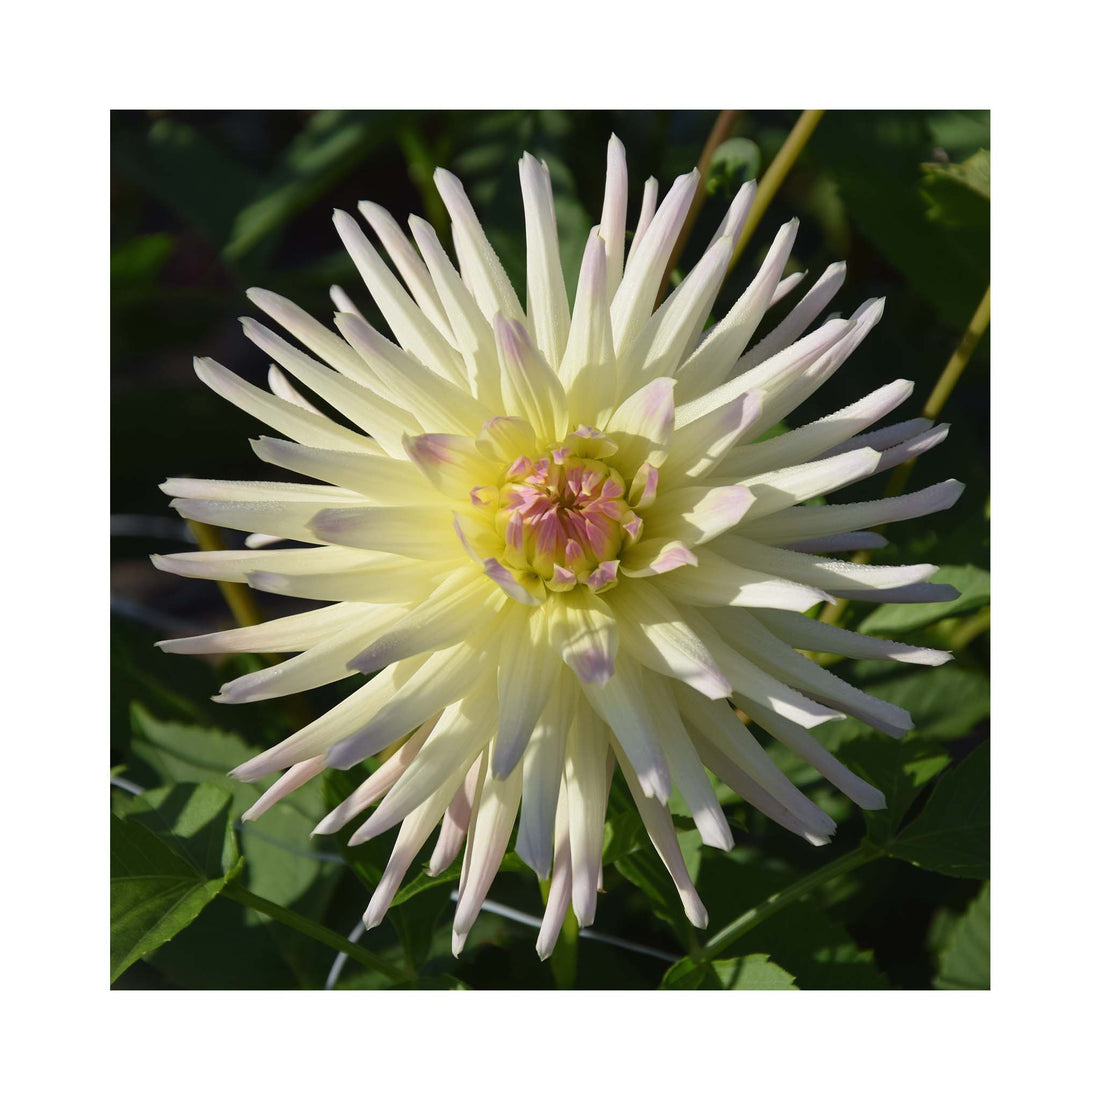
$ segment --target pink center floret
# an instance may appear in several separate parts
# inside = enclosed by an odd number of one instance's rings
[[[603,565],[617,560],[625,540],[634,541],[640,532],[641,522],[626,502],[624,481],[618,473],[597,459],[575,457],[567,446],[559,446],[533,461],[525,457],[517,458],[507,470],[508,482],[501,487],[498,526],[507,546],[507,558],[512,567],[530,569],[559,586],[568,583],[567,575],[599,588],[614,581],[617,567]]]

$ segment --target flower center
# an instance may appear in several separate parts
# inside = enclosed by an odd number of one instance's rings
[[[495,528],[505,543],[504,563],[514,569],[537,572],[551,590],[566,590],[583,581],[598,590],[615,582],[620,551],[639,537],[641,521],[628,504],[623,476],[599,459],[574,455],[569,446],[561,446],[533,460],[525,456],[516,459],[508,469],[501,488]]]

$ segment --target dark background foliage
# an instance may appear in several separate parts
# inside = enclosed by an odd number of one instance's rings
[[[246,890],[348,935],[388,854],[389,836],[349,851],[335,837],[309,842],[308,831],[353,775],[315,781],[253,825],[239,827],[239,816],[258,792],[225,779],[225,771],[345,694],[340,684],[293,703],[226,707],[209,702],[221,682],[251,667],[252,657],[214,663],[158,653],[154,639],[231,625],[216,586],[157,573],[146,555],[187,549],[188,534],[156,487],[165,476],[266,477],[247,444],[259,426],[196,381],[190,357],[207,354],[256,382],[268,364],[240,334],[235,317],[252,312],[243,291],[254,284],[278,291],[324,319],[330,284],[341,284],[363,309],[369,302],[330,222],[330,212],[369,197],[399,218],[417,212],[446,231],[430,173],[439,164],[460,175],[507,269],[522,289],[524,234],[516,162],[525,149],[547,160],[554,177],[566,283],[574,283],[587,230],[600,218],[606,138],[615,131],[628,148],[632,220],[647,175],[667,185],[698,160],[716,112],[251,112],[116,112],[112,117],[112,767],[140,796],[114,786],[115,849],[131,860],[177,860],[184,923],[132,919],[145,903],[119,878],[113,970],[117,988],[315,988],[323,985],[336,952],[240,903],[233,890]],[[957,661],[935,670],[846,660],[836,671],[911,709],[918,728],[899,745],[853,721],[832,724],[825,736],[847,761],[893,794],[887,814],[865,815],[777,749],[782,765],[841,825],[830,849],[810,848],[728,795],[737,844],[733,853],[699,852],[696,833],[683,840],[716,931],[749,907],[858,846],[866,833],[890,854],[829,882],[752,930],[700,981],[735,988],[980,988],[988,985],[988,685],[988,338],[984,339],[944,410],[952,435],[915,466],[911,489],[958,476],[968,489],[951,513],[895,526],[875,561],[935,561],[965,592],[959,604],[864,622],[868,607],[851,606],[845,624],[957,649]],[[740,260],[715,308],[719,316],[742,290],[780,223],[796,215],[801,223],[791,267],[816,275],[838,257],[848,261],[847,282],[834,307],[846,313],[869,297],[887,296],[886,316],[859,353],[794,417],[792,426],[825,414],[900,376],[917,383],[903,416],[917,416],[989,282],[988,160],[970,159],[989,147],[988,111],[826,113]],[[582,938],[553,965],[537,962],[533,929],[508,916],[484,912],[458,962],[449,952],[450,883],[420,879],[363,945],[416,974],[413,984],[497,988],[652,988],[695,941],[676,910],[656,858],[636,841],[636,820],[616,787],[609,815],[606,882],[594,931],[633,946]],[[745,111],[712,166],[706,202],[680,267],[695,261],[739,183],[766,170],[798,113]],[[489,895],[527,915],[541,912],[535,877],[510,860]],[[337,984],[373,988],[391,981],[352,960]],[[257,593],[265,615],[285,614],[287,604]],[[880,495],[873,482],[845,494],[852,499]]]

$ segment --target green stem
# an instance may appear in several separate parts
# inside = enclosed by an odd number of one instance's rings
[[[256,625],[264,621],[249,586],[235,582],[217,581],[218,586],[236,622],[242,627]],[[226,549],[216,528],[202,522],[188,519],[187,523],[201,551],[218,551]]]
[[[948,648],[954,652],[958,652],[966,648],[969,643],[990,629],[990,607],[986,606],[957,625],[949,638]]]
[[[731,269],[745,249],[752,235],[777,192],[789,173],[823,115],[824,110],[804,110],[759,183],[756,195],[730,261]]]
[[[788,906],[804,898],[831,880],[878,858],[885,854],[880,850],[864,844],[851,852],[827,864],[745,912],[708,940],[701,959],[708,961],[714,959],[731,944],[767,919]]]
[[[396,982],[411,981],[415,976],[388,962],[376,954],[316,922],[251,892],[230,881],[222,890],[222,895],[246,907],[257,911],[321,943],[358,961],[368,968]]]

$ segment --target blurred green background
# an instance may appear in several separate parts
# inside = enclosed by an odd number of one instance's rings
[[[189,535],[156,486],[166,476],[253,478],[269,476],[247,445],[261,427],[197,382],[191,356],[208,354],[255,383],[263,380],[268,362],[239,333],[236,317],[252,312],[243,291],[256,284],[284,294],[323,320],[331,314],[327,288],[339,283],[370,317],[373,308],[331,226],[331,211],[371,198],[397,216],[424,215],[449,239],[430,175],[438,164],[459,174],[523,300],[524,231],[516,162],[525,149],[546,160],[553,175],[566,280],[571,292],[588,230],[600,217],[607,136],[617,132],[628,150],[632,223],[646,177],[658,178],[662,191],[698,161],[716,111],[289,112],[115,112],[112,116],[112,767],[127,785],[183,797],[205,782],[226,792],[211,816],[235,820],[260,789],[227,781],[225,771],[346,694],[347,681],[288,705],[219,706],[208,701],[220,683],[252,666],[252,657],[210,662],[158,653],[153,640],[232,625],[215,585],[157,573],[147,554],[187,549]],[[789,270],[808,270],[807,287],[831,261],[847,260],[847,282],[832,307],[848,314],[867,297],[886,296],[886,317],[847,365],[792,418],[792,427],[833,411],[894,378],[912,379],[917,390],[894,419],[917,416],[989,283],[989,114],[983,110],[929,112],[826,112],[730,277],[714,310],[719,317],[744,288],[780,224],[796,215],[801,223]],[[955,777],[970,798],[988,729],[989,337],[984,338],[943,411],[951,436],[917,463],[909,489],[957,476],[968,488],[950,513],[893,526],[875,562],[934,561],[965,593],[957,605],[879,614],[878,624],[906,640],[958,647],[957,660],[936,670],[846,660],[833,670],[912,710],[917,730],[900,746],[852,721],[831,724],[823,737],[852,766],[897,792],[895,832],[920,815],[938,781]],[[787,984],[803,988],[981,988],[988,985],[988,870],[933,856],[879,859],[791,906],[737,942],[735,955],[771,958],[761,979],[752,966],[717,976],[728,987]],[[533,929],[508,915],[482,914],[459,961],[449,954],[449,881],[415,891],[362,943],[414,969],[418,986],[652,988],[692,944],[652,855],[636,844],[632,811],[616,796],[609,813],[606,883],[593,932],[627,940],[628,946],[581,937],[574,957],[552,967],[536,960]],[[349,935],[389,852],[390,835],[349,852],[335,837],[309,842],[308,830],[356,773],[315,781],[254,824],[234,830],[245,858],[239,880],[251,891]],[[315,988],[323,985],[336,952],[225,897],[215,897],[186,928],[120,974],[116,988]],[[732,853],[699,852],[697,833],[682,838],[715,930],[758,901],[856,846],[874,822],[778,748],[781,764],[841,825],[829,849],[812,849],[728,795],[737,846]],[[744,111],[712,164],[706,201],[680,265],[683,271],[699,256],[738,185],[767,169],[799,113]],[[538,883],[509,861],[490,892],[491,900],[527,914],[541,913]],[[343,969],[338,987],[370,987],[388,984],[353,961]],[[115,810],[129,821],[150,808],[122,787],[113,787]],[[257,593],[264,613],[273,616],[308,606]],[[880,496],[886,476],[833,497],[838,500]],[[858,627],[871,607],[853,604],[844,625]],[[973,813],[988,834],[988,791]]]

